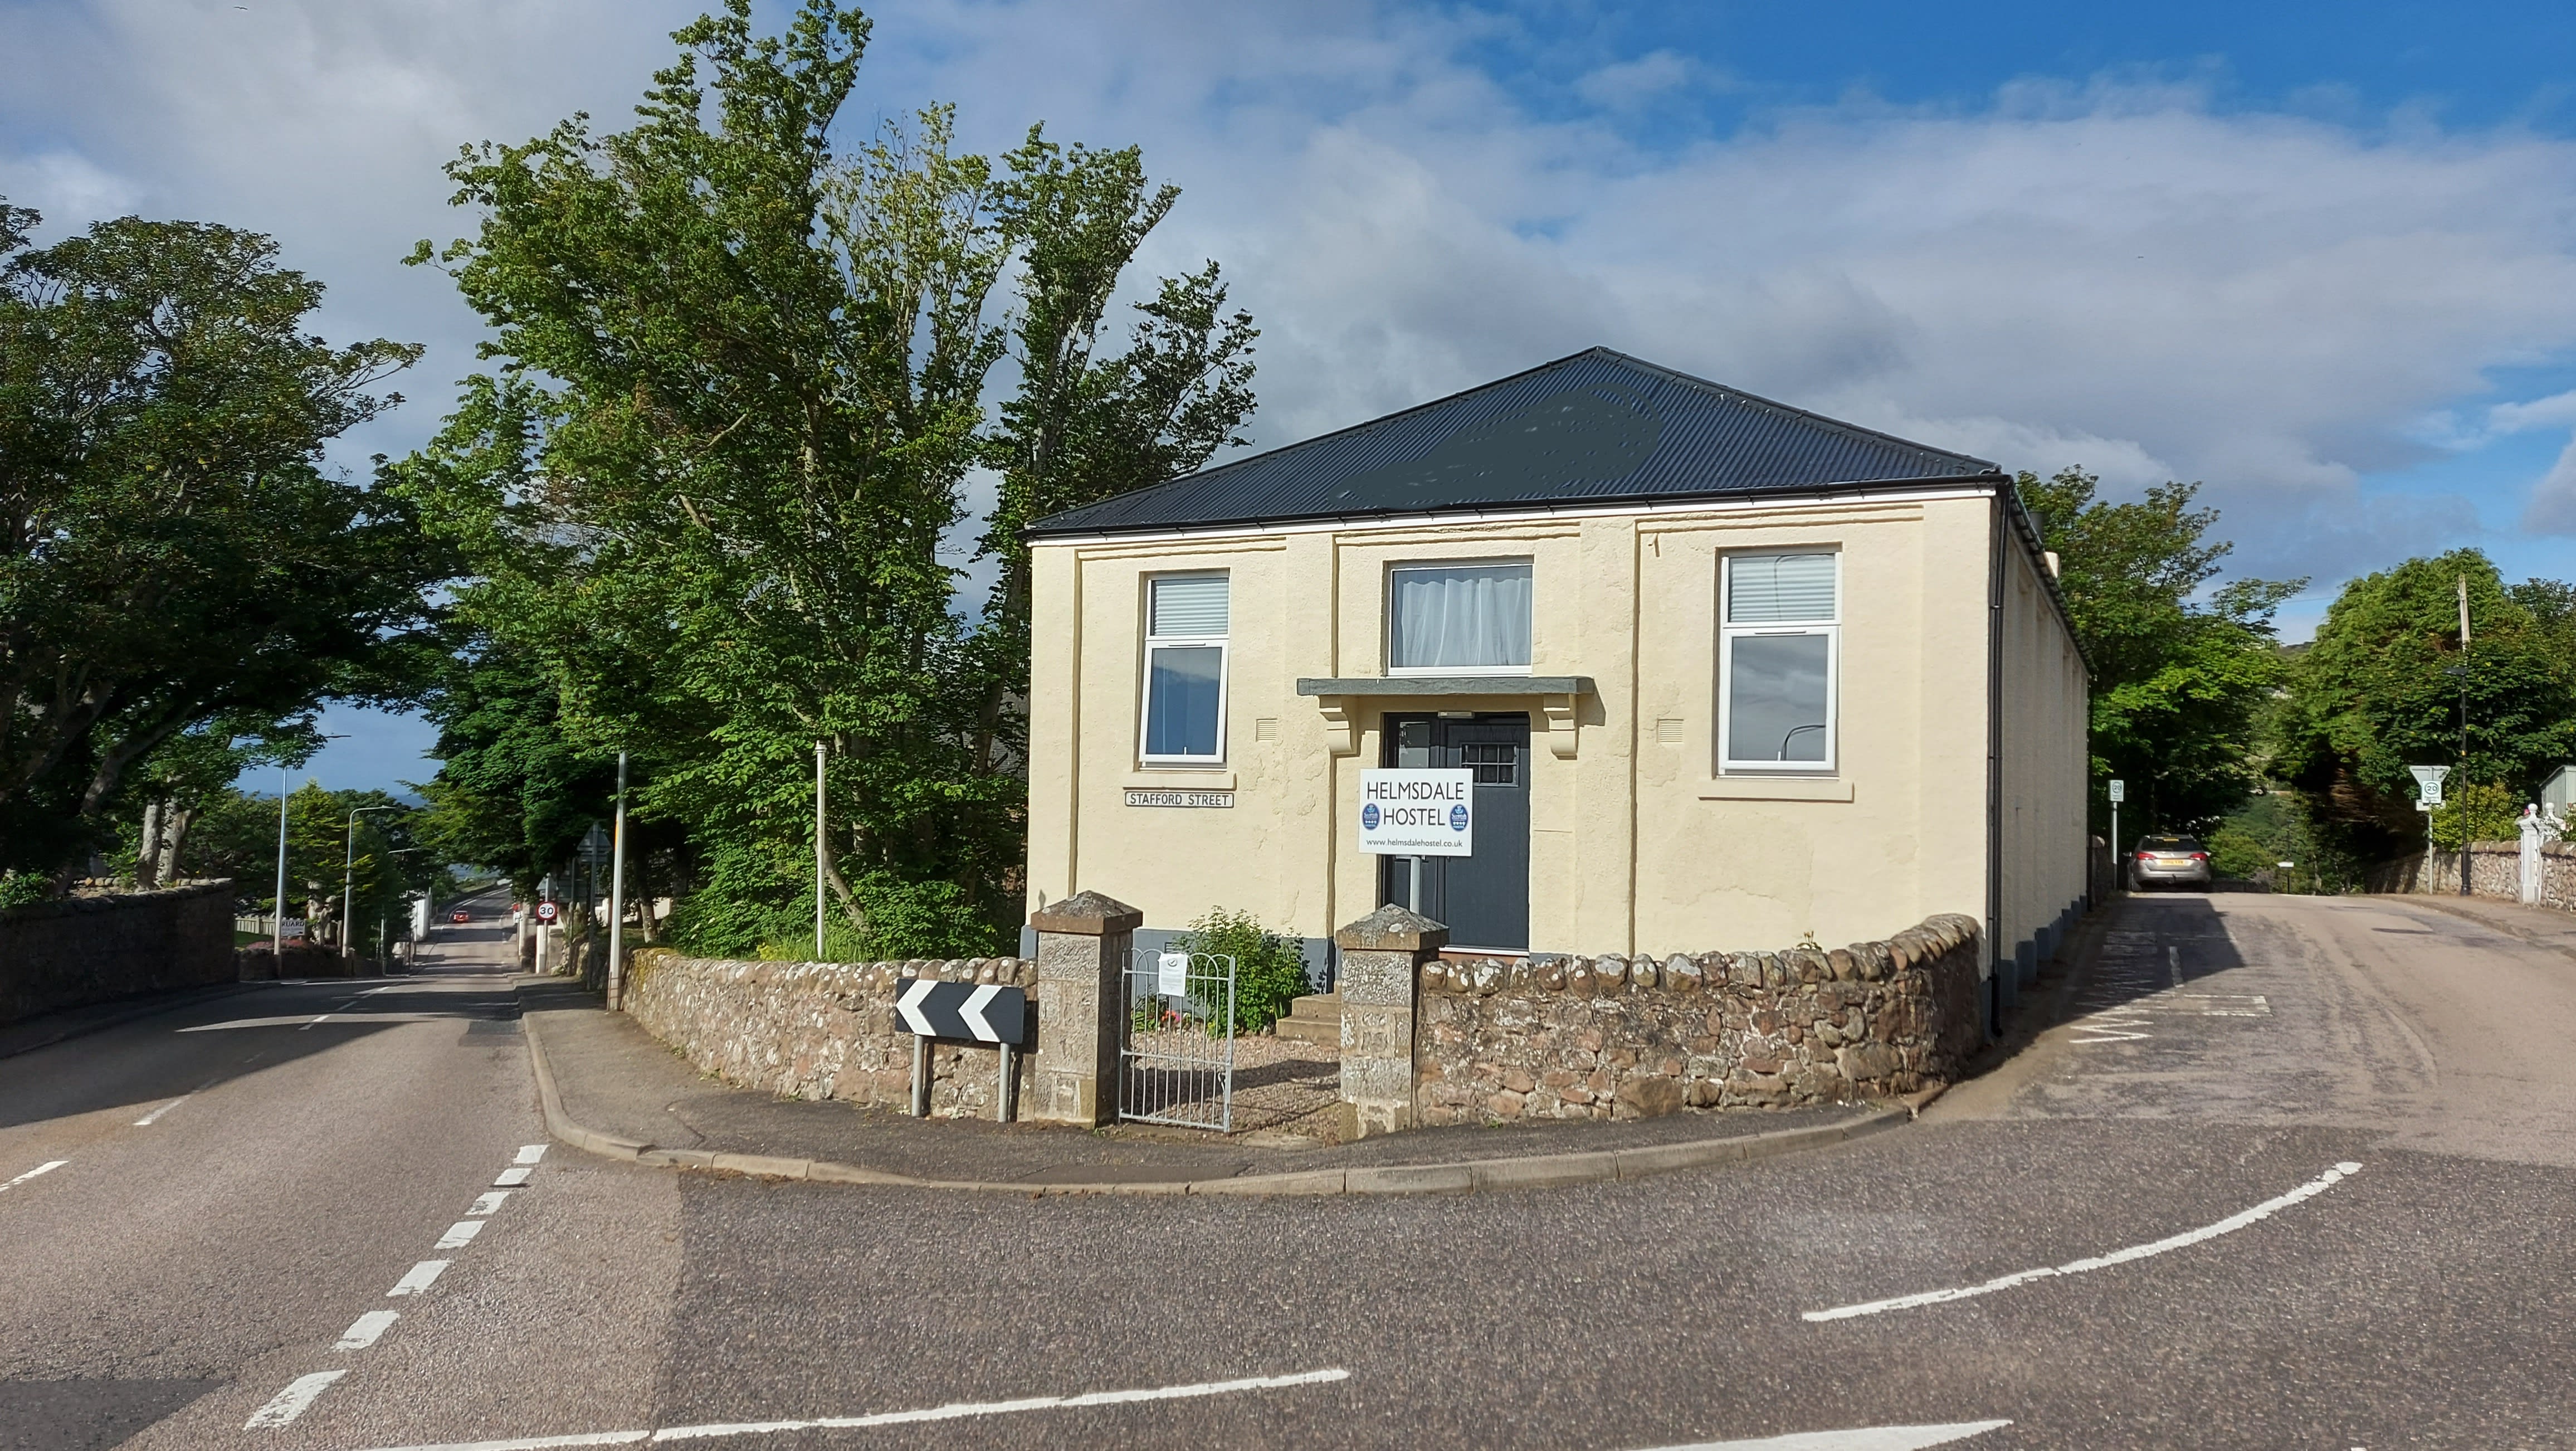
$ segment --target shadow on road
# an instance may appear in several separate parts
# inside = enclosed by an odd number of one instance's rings
[[[488,989],[458,989],[465,972],[433,973],[417,984],[364,981],[281,983],[217,999],[205,1000],[0,1060],[0,1129],[113,1109],[144,1108],[369,1038],[409,1022],[453,1020],[460,1026],[517,1019],[519,1008],[506,976],[486,971],[470,975],[490,980]]]

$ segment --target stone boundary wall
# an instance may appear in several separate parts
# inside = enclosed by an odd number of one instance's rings
[[[150,891],[76,897],[0,911],[0,1023],[148,992],[238,981],[233,942],[233,883],[219,880]]]
[[[1554,1119],[1652,1117],[1687,1107],[1770,1106],[1890,1097],[1952,1080],[1982,1041],[1981,928],[1973,917],[1945,913],[1887,939],[1843,948],[1686,955],[1429,962],[1423,965],[1414,1051],[1417,1121],[1424,1125]]]
[[[700,1070],[739,1087],[802,1099],[844,1101],[908,1112],[914,1037],[900,1028],[894,1012],[894,983],[903,976],[1035,987],[1035,962],[1018,958],[865,963],[764,962],[689,958],[668,949],[643,949],[632,954],[626,976],[624,1008],[638,1023]],[[933,1047],[931,1112],[935,1117],[994,1117],[998,1050],[938,1043]],[[1036,1054],[1024,1051],[1017,1060],[1021,1102],[1026,1107]]]
[[[2370,869],[2365,874],[2365,889],[2376,894],[2457,894],[2459,882],[2459,852],[2443,851],[2427,856],[2421,853]],[[2471,843],[2470,895],[2520,903],[2520,845],[2518,841]],[[2576,913],[2576,843],[2561,841],[2542,844],[2540,905]]]

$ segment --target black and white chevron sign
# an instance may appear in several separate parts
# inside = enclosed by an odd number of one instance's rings
[[[1014,986],[906,978],[897,982],[896,1012],[904,1027],[919,1037],[1021,1046],[1024,1042],[1027,1017],[1025,990]]]

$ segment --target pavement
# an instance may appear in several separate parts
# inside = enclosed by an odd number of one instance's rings
[[[1201,1131],[1129,1125],[1090,1130],[1026,1122],[915,1118],[882,1109],[788,1099],[730,1087],[697,1071],[626,1016],[602,1011],[595,996],[558,980],[531,978],[519,984],[528,1034],[556,1094],[553,1130],[575,1146],[656,1165],[831,1182],[1048,1193],[1186,1192],[1300,1194],[1447,1192],[1635,1177],[1828,1145],[1902,1123],[1905,1110],[1872,1104],[1687,1113],[1646,1120],[1436,1128],[1333,1145],[1285,1134],[1218,1136]]]
[[[2217,895],[2128,899],[2112,909],[2091,969],[2041,986],[2065,1015],[1906,1127],[1798,1153],[1631,1179],[1442,1196],[1004,1195],[684,1172],[575,1152],[549,1139],[499,930],[402,982],[262,987],[0,1061],[0,1446],[301,1450],[683,1441],[793,1451],[1082,1445],[1665,1448],[1869,1451],[1903,1448],[2563,1448],[2576,1444],[2576,1060],[2576,959],[2537,939],[2557,923],[2472,919],[2418,900]]]

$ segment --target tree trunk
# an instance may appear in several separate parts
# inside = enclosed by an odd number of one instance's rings
[[[180,863],[184,842],[198,810],[177,808],[174,804],[166,814],[163,829],[163,840],[159,865],[159,879],[165,883],[181,880]]]
[[[161,799],[155,798],[145,804],[134,871],[137,890],[150,891],[158,884],[165,805]]]

